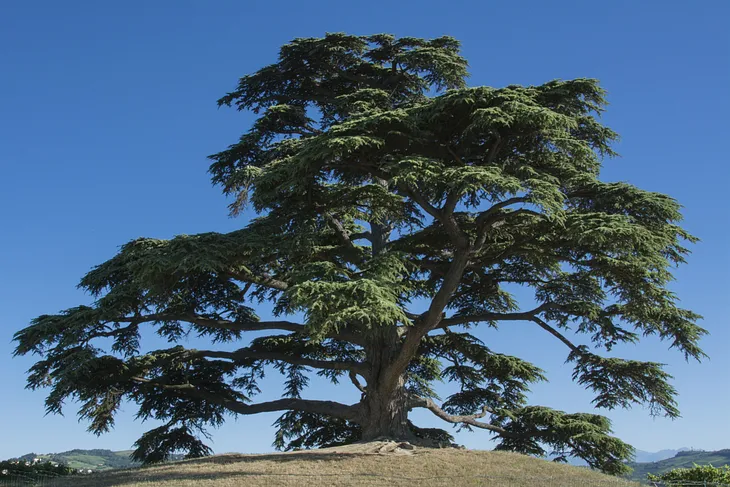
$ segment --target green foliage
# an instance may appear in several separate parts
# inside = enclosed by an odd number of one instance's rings
[[[69,475],[76,473],[76,470],[63,464],[55,464],[50,461],[43,461],[37,462],[17,460],[0,461],[0,485],[5,484],[17,485],[17,478],[21,478],[28,482]]]
[[[704,482],[716,484],[730,485],[730,466],[726,465],[722,467],[715,467],[711,465],[695,465],[691,468],[683,468],[675,469],[660,475],[649,474],[647,477],[649,481],[674,482]]]
[[[275,445],[284,449],[337,445],[385,434],[443,444],[452,441],[446,431],[419,428],[406,418],[412,408],[425,407],[457,427],[488,429],[499,441],[499,448],[539,455],[576,456],[609,473],[622,473],[633,449],[611,435],[610,422],[600,415],[561,412],[528,403],[530,385],[547,377],[527,360],[492,351],[470,331],[476,326],[498,328],[511,321],[525,321],[566,345],[576,383],[595,392],[595,406],[605,409],[648,404],[652,414],[678,417],[674,390],[661,364],[602,356],[601,351],[654,334],[689,359],[702,359],[700,316],[677,306],[677,297],[667,289],[673,266],[683,263],[694,238],[680,227],[680,204],[669,196],[598,178],[618,135],[598,121],[606,103],[604,91],[594,79],[556,80],[539,86],[467,87],[467,65],[454,38],[423,39],[330,34],[318,39],[297,39],[282,47],[277,62],[244,77],[218,104],[251,111],[259,117],[237,143],[211,156],[210,177],[230,198],[233,215],[250,206],[258,215],[235,232],[182,235],[169,240],[142,238],[125,244],[115,257],[91,270],[80,282],[96,302],[38,318],[15,335],[17,355],[36,354],[39,358],[28,373],[29,388],[49,388],[46,410],[58,414],[69,401],[79,402],[79,415],[97,435],[113,427],[115,414],[125,402],[135,403],[140,417],[164,423],[138,440],[135,459],[160,462],[179,450],[196,457],[211,452],[203,442],[207,428],[220,426],[231,415],[281,411]],[[354,405],[303,399],[311,371],[335,383],[348,378],[362,395]],[[261,379],[273,369],[285,377],[282,399],[255,404]],[[219,344],[216,350],[188,350],[179,343],[192,334]],[[154,351],[142,345],[145,329],[154,330],[170,347]],[[530,291],[537,306],[527,310],[511,292],[516,285]],[[436,406],[438,381],[454,382],[459,389]],[[253,308],[266,301],[277,319],[261,322]],[[284,320],[294,315],[305,317],[303,324]],[[265,332],[246,341],[246,332]]]
[[[278,449],[288,451],[315,448],[325,448],[339,446],[353,443],[361,439],[361,429],[359,425],[340,419],[317,414],[298,411],[288,411],[278,418],[274,424],[278,428],[273,445]]]
[[[625,460],[633,456],[634,449],[616,438],[610,436],[610,420],[600,415],[584,413],[569,414],[539,406],[528,406],[511,412],[504,428],[517,434],[513,437],[504,439],[496,449],[501,450],[513,450],[541,456],[547,453],[542,445],[549,445],[553,449],[549,453],[556,455],[555,461],[565,462],[569,456],[581,458],[591,467],[613,475],[621,475],[630,472],[630,468],[626,465]]]
[[[135,444],[136,448],[131,456],[132,460],[146,464],[157,463],[171,459],[172,452],[181,451],[187,452],[184,458],[197,458],[210,455],[213,450],[207,446],[195,435],[191,432],[187,425],[183,425],[175,428],[167,425],[146,432]]]
[[[691,469],[696,465],[730,465],[730,449],[724,449],[726,450],[712,451],[691,450],[678,452],[674,457],[655,462],[629,463],[633,470],[631,478],[638,481],[643,481],[650,475],[661,477],[663,475],[674,470],[684,470]]]

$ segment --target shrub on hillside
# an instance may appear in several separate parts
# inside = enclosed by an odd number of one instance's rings
[[[44,477],[54,477],[68,475],[76,473],[76,470],[62,464],[55,464],[51,462],[36,462],[21,460],[7,460],[5,461],[0,461],[0,484],[14,477],[21,476],[28,479],[36,479]]]
[[[716,484],[725,484],[730,485],[730,466],[726,465],[722,467],[715,467],[711,465],[699,465],[695,464],[693,468],[680,468],[669,471],[659,475],[648,474],[648,481],[665,482],[704,482]]]

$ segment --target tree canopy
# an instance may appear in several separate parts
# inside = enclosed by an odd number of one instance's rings
[[[680,227],[680,205],[669,196],[598,178],[603,160],[611,156],[617,135],[598,120],[606,104],[604,91],[594,79],[554,80],[539,86],[467,87],[467,64],[455,39],[329,34],[322,38],[296,39],[282,47],[277,62],[244,77],[217,103],[258,114],[252,126],[235,144],[211,156],[210,177],[230,198],[232,215],[249,208],[257,215],[235,232],[182,235],[169,240],[142,238],[127,243],[115,257],[91,270],[79,284],[96,298],[94,303],[39,317],[15,335],[17,355],[39,355],[28,376],[29,388],[49,387],[46,409],[57,414],[69,398],[80,403],[79,415],[99,434],[109,430],[124,400],[139,405],[138,417],[163,422],[139,439],[134,456],[148,463],[182,450],[192,457],[209,454],[204,432],[232,415],[280,411],[274,445],[284,449],[324,446],[387,437],[441,446],[453,440],[446,430],[418,427],[407,418],[411,409],[424,408],[459,428],[488,430],[499,448],[538,455],[577,456],[603,472],[622,473],[633,448],[611,435],[610,420],[596,413],[570,413],[528,403],[529,386],[546,379],[542,370],[524,358],[503,354],[475,335],[475,329],[497,330],[519,320],[533,325],[523,340],[555,339],[564,345],[575,383],[592,391],[597,409],[647,405],[651,414],[677,417],[676,392],[660,363],[620,359],[608,353],[615,346],[655,334],[690,359],[701,359],[699,315],[679,307],[669,285],[672,267],[683,262],[693,237]],[[362,399],[354,404],[304,398],[311,373],[357,388]],[[274,369],[286,377],[281,399],[255,402],[261,379]],[[169,341],[170,348],[152,351],[142,347],[145,327]],[[179,344],[189,334],[210,338],[213,349],[188,349]],[[459,390],[441,400],[434,387],[440,380],[455,383]],[[272,303],[275,320],[260,320],[254,308],[261,302]],[[520,304],[511,289],[530,289],[534,299]]]

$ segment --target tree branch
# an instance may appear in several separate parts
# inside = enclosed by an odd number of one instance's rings
[[[352,233],[349,238],[353,241],[355,241],[359,239],[365,239],[371,241],[372,241],[372,236],[371,232],[367,231]]]
[[[499,210],[505,207],[515,204],[524,203],[528,201],[526,197],[513,197],[506,200],[500,202],[493,205],[487,210],[481,213],[477,218],[475,222],[478,226],[484,225],[489,222],[489,218],[493,217],[495,215],[499,214]]]
[[[192,350],[192,355],[201,357],[230,359],[236,362],[251,360],[278,361],[320,369],[354,371],[367,378],[368,369],[365,363],[356,362],[319,360],[302,357],[293,356],[278,352],[266,351],[258,351],[247,348],[243,348],[232,352],[212,350]]]
[[[121,318],[113,321],[120,322],[128,322],[133,325],[147,322],[164,321],[182,321],[199,325],[211,328],[231,330],[232,331],[254,331],[277,330],[296,332],[301,332],[305,330],[305,325],[288,321],[273,321],[243,322],[220,319],[215,319],[193,314],[169,314],[159,313],[139,317]],[[118,332],[130,327],[126,327],[118,330],[114,330],[97,336],[114,336]]]
[[[210,318],[193,314],[172,314],[158,313],[142,316],[120,318],[109,322],[130,323],[130,325],[114,330],[96,333],[89,338],[113,337],[140,324],[158,321],[183,321],[211,328],[245,332],[252,331],[278,330],[302,333],[306,333],[306,325],[284,320],[249,322],[244,322]],[[357,345],[362,345],[365,341],[354,333],[343,330],[328,337],[335,340],[344,341]]]
[[[335,218],[334,216],[329,213],[324,213],[324,217],[330,224],[335,231],[342,242],[342,243],[354,249],[355,245],[350,236],[340,221]]]
[[[534,322],[539,326],[557,338],[562,342],[574,352],[580,355],[584,354],[584,350],[580,347],[574,344],[563,335],[554,328],[538,317],[534,316],[530,320]]]
[[[458,203],[461,198],[461,193],[456,189],[449,193],[447,197],[443,209],[444,214],[445,213],[446,217],[451,219],[451,216],[455,210]]]
[[[524,203],[528,201],[526,197],[513,197],[493,205],[487,210],[483,212],[476,218],[475,222],[477,229],[477,237],[475,241],[475,248],[479,249],[483,246],[486,239],[489,227],[502,219],[522,213],[530,213],[540,215],[539,213],[526,209],[519,209],[505,214],[501,213],[501,209],[514,204]]]
[[[357,377],[357,373],[353,370],[350,370],[348,375],[351,381],[360,392],[364,394],[366,393],[366,388],[362,385]]]
[[[358,405],[347,405],[332,401],[310,400],[291,398],[286,398],[262,403],[248,405],[236,401],[235,407],[225,406],[239,414],[257,414],[263,412],[268,412],[286,410],[294,410],[306,412],[322,414],[347,419],[356,419],[359,408]]]
[[[468,252],[460,252],[455,255],[453,260],[440,288],[434,297],[426,313],[409,328],[402,346],[388,373],[387,382],[389,387],[404,372],[418,348],[423,337],[436,327],[443,318],[443,312],[460,282],[465,268],[468,263]]]
[[[443,210],[447,216],[453,214],[457,204],[461,198],[461,192],[455,189],[450,193],[448,194]],[[463,166],[465,166],[464,162],[454,151],[447,143],[446,147],[451,156],[455,159],[456,162]]]
[[[544,303],[531,311],[516,313],[484,313],[477,315],[450,318],[441,320],[438,327],[440,329],[447,329],[452,326],[454,326],[483,321],[532,321],[558,339],[576,353],[582,354],[584,349],[574,344],[566,337],[536,315],[551,309],[560,309],[563,307],[555,303]]]
[[[452,147],[450,145],[446,144],[444,145],[449,153],[454,159],[456,162],[463,166],[465,165],[462,158],[456,154]]]
[[[228,273],[229,276],[237,280],[244,282],[249,282],[256,285],[284,291],[289,287],[287,283],[283,281],[275,279],[274,277],[268,274],[265,274],[261,276],[255,276],[249,273]]]
[[[453,217],[453,210],[459,200],[454,195],[458,196],[458,192],[451,193],[447,199],[446,205],[444,209],[437,208],[430,204],[422,194],[406,185],[401,183],[397,186],[401,190],[436,220],[441,223],[451,238],[456,247],[464,249],[468,248],[468,241],[466,237],[458,227]]]
[[[352,405],[346,405],[332,401],[310,400],[295,398],[285,398],[261,403],[247,404],[231,399],[224,398],[212,393],[200,389],[191,384],[166,384],[140,377],[133,377],[132,381],[159,387],[165,390],[177,391],[186,394],[220,405],[236,413],[246,415],[277,411],[294,410],[338,417],[351,420],[357,418],[360,409],[358,404]]]
[[[476,420],[485,416],[492,410],[485,406],[480,413],[473,415],[451,415],[447,413],[437,405],[434,401],[429,398],[416,397],[412,398],[411,407],[415,408],[419,407],[428,409],[439,418],[450,423],[457,424],[462,424],[492,431],[506,437],[513,435],[501,427],[478,421]]]
[[[548,302],[544,303],[530,311],[511,313],[481,313],[476,315],[460,316],[444,319],[440,321],[438,328],[447,328],[454,326],[485,321],[532,321],[536,315],[551,309],[559,309],[560,305]]]
[[[500,148],[502,140],[501,136],[498,132],[494,131],[494,133],[496,140],[493,146],[489,149],[486,160],[486,166],[492,165]]]

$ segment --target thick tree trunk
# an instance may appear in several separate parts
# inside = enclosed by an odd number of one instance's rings
[[[392,377],[392,365],[400,346],[397,330],[386,328],[377,332],[371,339],[366,349],[370,366],[370,376],[362,402],[362,413],[360,423],[363,430],[363,440],[371,440],[383,437],[391,439],[404,441],[413,439],[413,435],[408,425],[409,400],[405,387],[405,376]]]
[[[411,440],[413,436],[408,425],[408,399],[401,379],[397,389],[388,394],[375,392],[366,394],[363,403],[364,408],[362,421],[363,439],[367,441],[382,437],[395,440],[404,441]]]
[[[360,423],[363,433],[362,439],[366,441],[383,438],[405,441],[413,439],[408,423],[409,402],[405,386],[405,377],[401,374],[394,374],[393,364],[400,350],[402,344],[397,328],[392,326],[373,330],[364,347],[370,367],[366,388],[361,404],[362,408]],[[388,224],[370,221],[373,257],[384,251],[392,229]],[[387,188],[388,182],[379,178],[374,178],[375,183]]]

